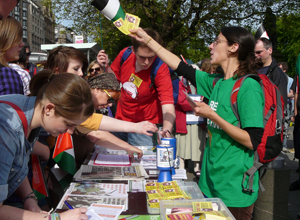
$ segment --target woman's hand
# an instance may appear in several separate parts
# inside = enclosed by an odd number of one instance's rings
[[[143,43],[146,44],[151,37],[141,28],[139,27],[138,29],[130,30],[132,29],[128,30],[132,33],[127,35],[131,36],[130,37],[134,38],[138,41]]]
[[[153,133],[157,132],[158,130],[157,126],[154,124],[150,122],[146,121],[141,121],[143,122],[135,123],[135,133],[148,135],[149,136],[153,136]]]
[[[30,198],[29,198],[25,200],[24,205],[24,209],[27,210],[34,212],[36,212],[40,213],[42,211],[35,200],[36,199]]]
[[[143,151],[140,149],[136,147],[132,146],[127,150],[126,151],[131,158],[134,158],[134,153],[136,153],[138,155],[138,159],[142,158],[143,154]]]
[[[64,212],[60,214],[61,220],[87,220],[88,218],[88,217],[85,213],[87,212],[87,208],[81,207],[82,208],[78,208]]]
[[[204,102],[196,102],[197,106],[194,108],[193,109],[194,112],[196,116],[200,116],[206,118],[211,119],[216,112],[215,112]]]
[[[97,61],[101,67],[102,68],[105,70],[106,70],[109,64],[108,65],[109,58],[108,60],[108,56],[105,52],[105,50],[100,50],[97,56]]]

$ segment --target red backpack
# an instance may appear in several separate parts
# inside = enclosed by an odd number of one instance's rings
[[[254,175],[259,169],[260,173],[260,179],[264,173],[264,169],[268,163],[274,160],[280,153],[282,149],[283,145],[283,140],[284,106],[284,101],[279,90],[267,76],[263,74],[248,74],[239,78],[235,83],[233,88],[231,92],[231,107],[233,111],[239,122],[237,126],[240,127],[240,119],[238,111],[238,105],[237,100],[238,92],[243,83],[246,78],[250,77],[258,81],[262,88],[265,100],[263,120],[264,118],[264,132],[260,143],[257,148],[255,154],[253,167],[252,167],[244,173],[242,184],[243,190],[245,192],[253,192],[253,183]],[[213,87],[218,80],[218,76],[213,83]],[[262,191],[264,191],[264,187],[260,183],[260,187]],[[245,181],[247,176],[249,177],[247,184]]]

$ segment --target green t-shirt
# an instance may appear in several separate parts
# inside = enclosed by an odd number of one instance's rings
[[[221,198],[227,207],[246,207],[252,205],[258,197],[259,181],[258,172],[256,172],[253,185],[254,193],[243,193],[242,186],[243,175],[249,168],[253,166],[254,155],[254,151],[242,145],[234,140],[225,132],[214,123],[207,118],[208,130],[208,138],[204,155],[199,184],[200,188],[205,195],[210,198],[214,197]],[[209,98],[209,106],[221,117],[231,124],[237,125],[238,121],[232,110],[230,100],[230,95],[233,87],[236,80],[232,78],[226,80],[220,79],[213,88],[213,80],[218,75],[212,74],[208,74],[198,70],[196,73],[197,93]],[[249,77],[243,83],[238,94],[237,100],[239,113],[241,122],[241,128],[252,127],[263,128],[263,115],[264,99],[261,87],[257,81]]]

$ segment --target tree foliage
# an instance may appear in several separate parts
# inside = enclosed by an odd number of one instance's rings
[[[284,57],[284,61],[288,62],[289,66],[289,70],[288,72],[290,76],[294,76],[295,74],[295,69],[297,58],[300,53],[300,28],[299,30],[300,24],[300,14],[291,14],[289,15],[284,15],[278,19],[277,20],[277,25],[278,45],[278,49]]]
[[[221,27],[227,25],[240,25],[250,30],[257,29],[263,18],[267,6],[272,8],[274,15],[288,14],[292,10],[298,9],[300,5],[299,0],[205,0],[119,0],[124,11],[139,16],[141,19],[140,27],[150,27],[158,31],[164,41],[164,46],[171,51],[178,55],[181,54],[185,57],[195,62],[209,56],[208,46],[219,32]],[[72,27],[76,32],[81,33],[90,40],[97,42],[101,45],[101,30],[104,48],[111,58],[115,57],[121,49],[131,44],[130,38],[118,31],[111,22],[90,5],[91,0],[53,0],[56,7],[56,11],[59,19],[66,19],[72,21]],[[100,29],[100,17],[101,21],[102,30]]]

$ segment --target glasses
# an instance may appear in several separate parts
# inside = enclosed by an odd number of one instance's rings
[[[262,50],[260,51],[255,51],[255,54],[259,55],[266,50]]]
[[[216,38],[213,42],[214,47],[215,46],[220,43],[223,42],[227,42],[227,40],[223,40]]]
[[[113,104],[113,106],[116,102],[108,92],[104,89],[103,90],[108,96],[109,97],[107,101],[107,104]]]
[[[95,72],[99,72],[101,70],[100,67],[98,67],[94,69],[93,68],[89,69],[89,72],[92,73],[95,71]]]
[[[31,54],[31,52],[25,54],[28,56],[32,55]]]

